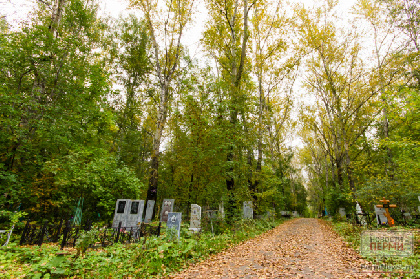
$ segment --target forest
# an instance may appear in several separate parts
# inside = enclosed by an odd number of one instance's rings
[[[32,220],[70,218],[79,199],[84,198],[83,216],[92,220],[111,220],[117,198],[153,200],[160,206],[163,199],[175,199],[176,209],[187,213],[192,203],[216,209],[223,202],[228,220],[239,216],[242,202],[253,201],[254,214],[262,215],[269,211],[297,211],[304,216],[317,216],[323,213],[336,214],[339,207],[354,208],[356,201],[369,212],[381,197],[387,197],[400,208],[410,212],[419,205],[420,185],[420,0],[358,0],[350,10],[343,11],[336,0],[317,1],[315,7],[278,0],[171,0],[128,0],[133,14],[116,19],[99,14],[99,4],[90,0],[38,0],[28,19],[17,27],[0,14],[0,209],[4,215],[17,211],[27,213]],[[193,25],[199,4],[206,7],[207,17],[200,41],[201,57],[192,56],[184,35]]]

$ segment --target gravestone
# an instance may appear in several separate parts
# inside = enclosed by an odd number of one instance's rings
[[[407,220],[411,220],[412,218],[411,214],[407,212],[405,212],[404,214],[403,212],[404,219]]]
[[[200,206],[196,204],[192,204],[191,207],[191,212],[190,227],[189,229],[195,232],[200,231],[201,219],[201,208]]]
[[[358,215],[359,214],[363,214],[363,212],[358,202],[356,204],[356,218],[359,220],[360,224],[364,225],[368,225],[367,224],[365,217],[366,216]]]
[[[113,228],[118,228],[119,224],[119,222],[122,222],[121,227],[126,227],[127,223],[128,216],[130,208],[131,200],[127,199],[118,199],[116,203],[116,209],[115,207],[114,217],[112,225]]]
[[[253,214],[252,201],[247,201],[243,202],[243,219],[253,219]]]
[[[297,211],[293,211],[292,214],[293,217],[299,217],[299,215]]]
[[[144,219],[144,223],[148,224],[149,222],[150,224],[153,215],[153,211],[155,203],[155,201],[153,200],[148,200],[147,203],[145,215]]]
[[[142,221],[142,217],[144,208],[144,200],[131,200],[129,214],[128,212],[126,227],[129,228],[136,227],[140,225]]]
[[[345,208],[339,208],[339,213],[341,217],[346,218],[346,212]]]
[[[284,217],[290,217],[291,215],[290,211],[280,211],[280,215]]]
[[[180,236],[180,227],[181,225],[182,213],[176,212],[168,212],[167,219],[167,233],[171,230],[175,230],[177,233],[178,239]]]
[[[164,199],[162,206],[160,217],[160,221],[163,222],[167,222],[168,220],[168,214],[173,211],[174,201],[174,199]]]
[[[225,218],[224,205],[223,200],[219,205],[219,213],[221,218],[223,219]]]
[[[374,206],[376,217],[377,224],[388,224],[388,221],[386,215],[385,217],[386,211],[384,208],[379,208],[375,206]]]

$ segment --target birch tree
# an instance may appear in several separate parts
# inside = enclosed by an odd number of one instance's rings
[[[154,119],[154,128],[150,169],[149,184],[147,194],[147,200],[156,200],[157,196],[158,186],[159,159],[163,133],[165,128],[172,96],[172,91],[171,86],[180,64],[180,59],[183,49],[181,42],[182,37],[189,22],[190,23],[193,10],[193,0],[177,0],[169,1],[147,0],[131,0],[131,5],[140,9],[144,15],[148,31],[152,46],[152,53],[151,63],[155,73],[156,85],[158,89],[158,96],[156,102],[157,108],[156,119]]]

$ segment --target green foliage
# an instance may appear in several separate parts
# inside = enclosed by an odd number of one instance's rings
[[[278,225],[279,221],[269,221],[260,220],[256,221],[243,221],[234,224],[234,229],[228,230],[223,233],[213,236],[210,232],[195,234],[182,230],[180,241],[173,241],[165,237],[149,237],[140,243],[128,245],[124,244],[116,244],[102,249],[92,250],[86,250],[92,242],[91,233],[87,232],[77,244],[78,254],[71,253],[63,255],[57,255],[60,251],[58,246],[44,245],[40,247],[18,247],[14,242],[7,247],[0,247],[0,276],[15,277],[26,275],[38,278],[58,278],[62,276],[70,277],[74,276],[78,277],[85,276],[101,278],[111,278],[125,276],[136,276],[136,278],[147,278],[166,275],[184,268],[187,264],[196,262],[231,246],[256,236]],[[79,257],[79,251],[83,254]]]

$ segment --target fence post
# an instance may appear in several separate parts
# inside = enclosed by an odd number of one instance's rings
[[[161,224],[161,222],[159,222],[159,224],[157,232],[157,236],[160,236]]]
[[[58,242],[59,236],[61,231],[63,220],[64,219],[61,219],[56,233],[53,239],[53,242]]]
[[[105,247],[105,243],[106,239],[107,229],[109,227],[105,227],[104,229],[104,233],[102,243],[102,247]]]
[[[28,220],[23,231],[20,241],[20,245],[23,245],[24,244],[26,235],[28,232],[30,224],[29,225],[30,221],[28,218]]]
[[[38,242],[38,245],[41,246],[43,242],[43,240],[45,233],[48,223],[48,221],[45,221],[45,222],[41,230],[40,235]]]
[[[76,241],[78,237],[79,231],[79,226],[76,230],[73,243],[73,247],[75,247]]]
[[[116,239],[115,242],[116,243],[118,243],[119,239],[120,232],[122,224],[122,221],[120,221],[118,226]]]
[[[60,250],[64,250],[63,249],[67,242],[67,237],[69,232],[71,228],[70,227],[70,223],[69,219],[66,223],[66,226],[63,231],[63,238]]]

